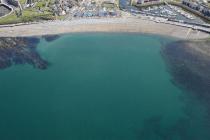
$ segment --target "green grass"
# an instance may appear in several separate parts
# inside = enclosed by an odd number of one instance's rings
[[[41,8],[45,7],[46,3],[46,1],[40,1],[42,2],[38,2],[35,7],[40,7]]]
[[[22,15],[23,16],[18,17],[13,13],[3,18],[0,18],[0,25],[7,24],[14,24],[19,23],[30,22],[44,20],[51,20],[55,19],[55,17],[49,7],[45,7],[46,5],[46,1],[48,1],[50,6],[51,3],[52,5],[52,0],[41,0],[43,1],[39,1],[34,8],[27,8],[23,10]],[[24,2],[27,0],[20,0],[20,2],[22,5],[26,3]],[[62,17],[56,17],[58,18],[65,19]],[[39,7],[42,12],[39,12]]]
[[[26,0],[19,0],[19,1],[22,5],[25,4]]]
[[[47,11],[43,13],[39,13],[35,11],[32,9],[26,9],[28,10],[24,10],[22,16],[18,17],[14,14],[16,13],[13,13],[10,15],[0,19],[0,25],[7,24],[14,24],[19,23],[30,22],[44,20],[53,20],[54,18],[54,16],[52,15],[53,14]]]
[[[181,0],[172,0],[176,2],[181,2]]]
[[[0,25],[7,24],[12,23],[10,24],[15,23],[19,23],[20,21],[21,20],[15,17],[17,16],[13,13],[5,17],[0,19]]]

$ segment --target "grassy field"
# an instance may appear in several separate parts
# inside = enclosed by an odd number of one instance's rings
[[[32,11],[34,10],[28,9],[26,10],[24,10],[22,14],[23,15],[19,17],[18,18],[14,12],[10,15],[0,19],[0,25],[7,24],[13,24],[25,22],[30,22],[44,20],[53,20],[54,18],[53,14],[50,12],[46,12],[40,13]]]
[[[0,19],[0,25],[7,24],[13,24],[26,22],[30,22],[44,20],[51,20],[55,19],[55,18],[52,13],[52,11],[50,11],[49,7],[46,7],[46,0],[44,0],[37,3],[36,4],[34,8],[27,8],[22,11],[22,15],[18,17],[14,12],[11,14],[5,17]],[[20,0],[21,5],[25,4],[25,1],[27,0]],[[17,9],[15,10],[19,12],[19,9]],[[50,2],[50,1],[51,0],[47,1]]]

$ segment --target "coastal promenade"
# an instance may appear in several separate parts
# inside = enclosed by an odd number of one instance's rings
[[[173,37],[181,39],[192,39],[190,40],[198,39],[202,39],[209,38],[210,34],[208,33],[197,30],[195,30],[189,27],[185,27],[178,25],[174,25],[166,23],[157,22],[150,20],[130,16],[130,17],[119,18],[115,18],[85,19],[76,19],[69,21],[54,21],[42,22],[34,24],[22,25],[18,26],[0,27],[0,37],[4,37],[35,36],[47,35],[62,34],[68,33],[87,32],[123,32],[153,34]]]

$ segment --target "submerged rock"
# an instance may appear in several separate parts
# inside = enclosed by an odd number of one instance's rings
[[[39,38],[34,38],[36,37],[30,38],[23,38],[19,37],[13,38],[6,37],[4,38],[0,38],[0,69],[4,69],[9,67],[13,65],[22,64],[29,64],[39,69],[46,69],[48,65],[48,63],[46,60],[42,59],[38,52],[36,51],[36,47],[40,40]]]

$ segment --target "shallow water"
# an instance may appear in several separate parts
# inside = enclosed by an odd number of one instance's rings
[[[36,49],[42,59],[48,61],[49,65],[45,70],[38,69],[32,65],[26,63],[22,64],[12,65],[6,69],[0,70],[0,139],[5,140],[40,140],[45,139],[58,140],[113,140],[196,140],[200,139],[205,140],[209,140],[210,137],[208,133],[210,129],[208,125],[207,110],[206,106],[189,92],[178,87],[171,81],[172,77],[167,70],[167,66],[160,52],[163,42],[167,43],[175,40],[156,36],[136,34],[108,34],[96,33],[94,34],[72,34],[62,36],[58,39],[47,43],[43,38]]]

